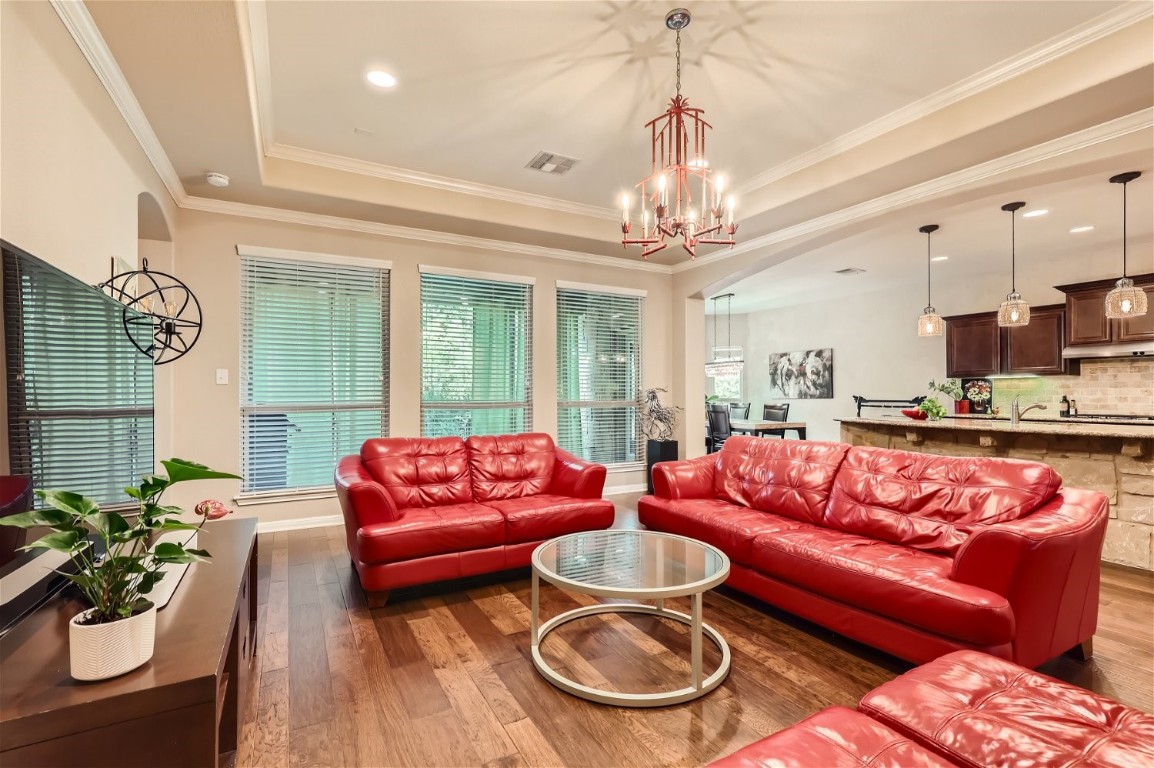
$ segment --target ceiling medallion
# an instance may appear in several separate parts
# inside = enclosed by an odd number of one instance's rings
[[[644,259],[670,245],[667,241],[680,237],[682,247],[695,259],[697,245],[734,245],[737,226],[734,222],[734,199],[723,200],[724,182],[721,176],[713,180],[706,156],[706,134],[713,127],[705,121],[703,109],[690,107],[687,99],[681,95],[681,32],[691,21],[690,11],[679,8],[666,14],[666,27],[676,31],[676,92],[665,113],[646,124],[651,134],[651,174],[640,181],[641,232],[639,237],[630,237],[633,228],[630,213],[634,197],[626,193],[622,200],[622,246],[641,245]],[[696,201],[693,196],[695,188],[701,195]]]
[[[112,298],[124,304],[123,322],[127,335],[140,352],[152,358],[155,365],[169,363],[183,356],[195,345],[201,332],[202,320],[199,302],[189,288],[175,276],[149,269],[147,259],[142,259],[142,269],[127,271],[113,276],[98,287]]]

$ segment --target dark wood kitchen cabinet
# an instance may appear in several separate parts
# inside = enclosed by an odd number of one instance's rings
[[[1123,320],[1110,320],[1105,317],[1105,296],[1115,286],[1116,280],[1112,279],[1057,287],[1066,294],[1066,331],[1069,345],[1074,346],[1098,344],[1124,343],[1154,340],[1154,311],[1149,311],[1144,316]],[[1132,277],[1135,284],[1144,287],[1152,307],[1154,307],[1154,273]]]
[[[999,374],[1021,374],[1050,375],[1078,373],[1078,361],[1062,359],[1062,350],[1066,343],[1065,304],[1031,308],[1031,319],[1029,325],[1013,328],[999,328],[995,311],[946,318],[946,338],[947,376],[958,378],[978,377]]]

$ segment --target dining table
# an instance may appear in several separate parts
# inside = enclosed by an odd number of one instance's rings
[[[759,436],[769,433],[789,430],[797,433],[798,439],[806,440],[806,422],[784,422],[768,420],[745,420],[731,419],[730,424],[731,432]]]

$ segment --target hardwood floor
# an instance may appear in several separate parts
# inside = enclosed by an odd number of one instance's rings
[[[530,583],[527,571],[395,592],[385,608],[369,610],[351,569],[341,526],[262,536],[260,541],[258,648],[236,766],[601,766],[702,765],[835,703],[852,707],[864,693],[912,666],[725,588],[705,594],[704,617],[727,639],[733,654],[732,671],[720,688],[700,700],[672,707],[643,710],[596,705],[561,692],[538,675],[529,658]],[[687,628],[648,617],[595,616],[565,625],[547,638],[541,649],[558,671],[586,684],[635,691],[656,690],[689,677]],[[1046,664],[1040,671],[1099,692],[1148,712],[1154,712],[1154,575],[1106,565],[1103,571],[1101,614],[1091,662],[1062,657]],[[593,600],[542,585],[542,611],[545,617]],[[632,497],[618,497],[618,528],[633,526]],[[705,659],[706,673],[717,666],[717,653],[707,641]],[[687,612],[688,600],[670,600],[671,607]]]

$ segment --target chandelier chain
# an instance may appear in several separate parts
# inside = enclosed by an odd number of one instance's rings
[[[676,53],[675,57],[676,65],[676,94],[679,98],[681,91],[681,34],[679,28],[676,33]]]
[[[1012,233],[1012,292],[1016,292],[1016,211],[1011,211]]]
[[[932,236],[932,233],[927,233],[927,307],[932,306],[931,293],[931,275],[932,265],[930,240]]]
[[[1128,183],[1122,183],[1123,191],[1123,278],[1127,277],[1127,245],[1126,241],[1127,221],[1127,189]]]

